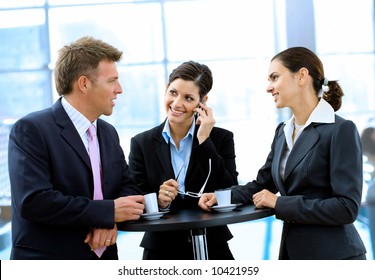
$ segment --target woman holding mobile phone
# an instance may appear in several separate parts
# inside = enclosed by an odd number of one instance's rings
[[[227,130],[215,126],[215,121],[212,110],[207,104],[208,94],[212,87],[213,82],[211,70],[205,65],[192,61],[181,63],[170,75],[165,94],[164,104],[167,116],[166,120],[161,124],[132,138],[129,157],[129,165],[140,189],[147,193],[154,192],[158,193],[158,200],[159,208],[171,211],[189,208],[198,208],[198,200],[203,191],[213,191],[236,184],[238,174],[236,169],[233,133]],[[146,232],[141,243],[144,250],[143,259],[166,259],[183,260],[194,259],[193,250],[189,231],[168,231],[164,232]],[[227,226],[220,226],[207,229],[208,259],[234,259],[227,242],[232,236]]]

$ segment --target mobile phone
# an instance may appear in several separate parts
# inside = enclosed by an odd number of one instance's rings
[[[199,115],[199,113],[197,112],[195,112],[195,116],[198,117]],[[199,105],[199,102],[197,106],[196,108],[202,109],[201,108]],[[199,101],[201,102],[204,100],[202,99]]]
[[[204,103],[204,99],[202,98],[201,98],[196,108],[200,108],[201,109],[201,107],[199,105],[199,103]],[[199,113],[195,112],[195,116],[198,117],[199,115]]]

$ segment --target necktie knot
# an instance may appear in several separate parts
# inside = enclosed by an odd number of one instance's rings
[[[91,138],[96,136],[96,129],[95,125],[91,124],[88,130],[88,133]]]

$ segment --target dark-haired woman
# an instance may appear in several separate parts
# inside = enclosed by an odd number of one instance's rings
[[[131,145],[129,157],[129,165],[140,189],[147,193],[154,192],[158,193],[158,200],[159,208],[168,208],[171,212],[189,208],[199,208],[198,203],[201,190],[212,191],[238,184],[237,179],[233,133],[227,130],[215,126],[215,121],[212,110],[207,104],[208,94],[212,87],[213,82],[211,70],[205,65],[192,61],[181,63],[170,75],[164,99],[164,105],[167,116],[166,120],[158,126],[137,135],[131,139]],[[141,245],[144,249],[143,259],[153,260],[157,259],[188,260],[194,259],[193,249],[189,231],[177,231],[146,232],[142,240]],[[207,228],[208,259],[234,259],[227,242],[232,236],[227,226]]]
[[[256,180],[241,186],[232,186],[233,202],[253,203],[259,208],[266,207],[274,209],[276,218],[284,221],[279,255],[279,259],[365,259],[365,247],[353,223],[356,219],[360,208],[362,189],[362,154],[359,134],[354,123],[335,114],[340,107],[343,93],[337,81],[330,81],[325,77],[322,62],[311,50],[301,47],[293,47],[279,53],[271,60],[268,77],[269,83],[267,90],[272,96],[277,108],[290,108],[292,115],[291,119],[279,124],[276,130],[270,152],[264,165],[259,171]],[[202,195],[199,204],[205,211],[216,202],[215,194],[210,193]]]

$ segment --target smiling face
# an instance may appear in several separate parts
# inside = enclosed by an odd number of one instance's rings
[[[190,126],[194,115],[194,110],[199,104],[199,88],[195,85],[193,81],[187,81],[179,78],[172,81],[167,88],[165,95],[165,107],[170,124],[175,124],[185,126]]]
[[[298,101],[300,89],[298,86],[298,80],[297,73],[293,73],[287,68],[277,59],[270,62],[268,81],[269,79],[269,84],[267,88],[267,92],[272,94],[275,103],[277,108],[281,108],[288,107],[292,108],[294,104]]]
[[[88,118],[93,121],[102,115],[108,116],[112,114],[115,104],[115,100],[117,97],[117,95],[122,93],[122,89],[118,79],[118,73],[116,65],[114,62],[107,61],[103,61],[99,63],[97,74],[95,81],[88,81],[88,89],[86,101]]]

